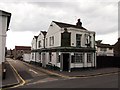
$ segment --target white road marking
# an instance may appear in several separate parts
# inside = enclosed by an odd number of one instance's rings
[[[41,83],[49,82],[58,80],[59,79],[51,78],[47,78],[34,82],[26,84],[27,85],[32,85],[36,84]]]
[[[36,74],[39,74],[37,72],[31,69],[28,70],[31,71]]]

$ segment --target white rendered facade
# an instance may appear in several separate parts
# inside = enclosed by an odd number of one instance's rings
[[[35,52],[38,53],[38,56],[41,64],[42,62],[43,66],[44,67],[48,66],[50,65],[54,67],[58,67],[61,71],[65,70],[69,71],[73,68],[93,67],[96,67],[96,61],[95,44],[95,32],[91,31],[89,31],[83,28],[79,28],[74,25],[69,25],[64,23],[55,22],[53,21],[50,25],[46,35],[45,38],[44,38],[44,36],[41,32],[38,36],[38,41],[37,46],[42,46],[41,47],[37,47],[37,49],[32,51],[35,53]],[[64,42],[62,46],[62,38],[65,36],[61,36],[66,32],[66,33],[69,33],[70,38],[69,39],[69,46],[64,46]],[[67,26],[69,27],[63,27],[59,26],[61,25],[63,24],[63,26]],[[44,46],[44,40],[45,39],[45,49]],[[90,45],[91,46],[87,46],[88,42]],[[41,42],[40,45],[39,45],[39,41]],[[66,28],[66,31],[65,30],[65,28]],[[67,60],[69,61],[66,61]]]
[[[6,36],[6,32],[8,29],[11,15],[11,13],[8,13],[4,11],[1,11],[0,9],[0,64],[5,61],[5,50],[6,42],[6,38],[7,34]]]
[[[97,56],[114,56],[114,51],[113,47],[109,48],[109,47],[102,48],[104,47],[97,47],[96,52],[97,50]]]

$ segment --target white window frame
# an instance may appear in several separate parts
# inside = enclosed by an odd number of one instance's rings
[[[93,55],[92,53],[87,53],[87,63],[92,63]]]
[[[40,49],[41,45],[41,40],[39,40],[38,42],[38,46]]]
[[[84,53],[75,53],[75,63],[84,63]]]
[[[81,43],[82,34],[76,34],[76,47],[81,47]],[[81,36],[79,37],[81,38],[77,39],[77,35]],[[79,41],[80,45],[77,45],[77,41],[78,43]]]

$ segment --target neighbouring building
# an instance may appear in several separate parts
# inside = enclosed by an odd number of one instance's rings
[[[30,54],[31,52],[31,46],[15,46],[15,50],[14,48],[13,53],[15,59],[23,59],[23,54]]]
[[[96,41],[96,50],[97,56],[114,56],[114,45],[106,44],[101,43],[102,41],[103,40],[100,40]]]
[[[10,30],[8,29],[9,27],[9,25],[11,17],[11,13],[10,13],[0,10],[0,64],[5,61],[5,50],[6,42],[6,38],[7,34],[6,36],[6,31]]]
[[[120,56],[120,37],[116,43],[115,42],[114,49],[114,55],[116,56]]]
[[[10,49],[8,51],[7,49],[6,56],[8,58],[13,58],[14,56],[13,55],[13,51],[14,50]]]
[[[52,66],[57,68],[61,71],[71,71],[71,69],[76,68],[83,68],[92,67],[96,67],[96,58],[95,41],[95,33],[94,31],[90,31],[83,27],[81,22],[79,18],[78,21],[75,25],[60,22],[52,21],[47,32],[45,31],[41,31],[40,33],[37,37],[37,39],[34,37],[32,41],[32,46],[31,59],[37,62],[42,64],[43,67]]]
[[[6,46],[6,35],[7,37],[6,33],[9,29],[9,25],[11,17],[11,13],[10,13],[0,10],[0,71],[2,74],[2,78],[5,79],[6,73],[5,60],[6,53],[7,49],[5,46]]]
[[[38,36],[34,36],[32,40],[31,46],[32,44],[31,50],[37,50],[37,47],[38,43],[37,45]],[[33,52],[31,53],[31,57],[30,61],[33,62],[39,62],[39,60],[37,60],[38,56],[37,58],[38,53],[37,52]]]

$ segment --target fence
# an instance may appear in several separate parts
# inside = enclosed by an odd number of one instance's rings
[[[96,60],[97,68],[111,67],[119,67],[120,69],[120,57],[112,56],[97,56],[97,62]]]

